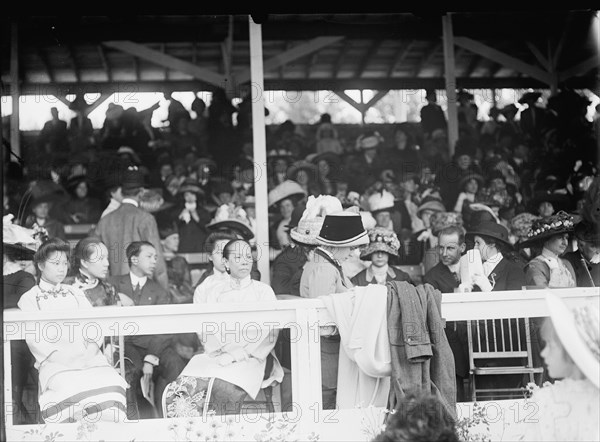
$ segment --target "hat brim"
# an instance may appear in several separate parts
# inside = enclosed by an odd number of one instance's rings
[[[373,253],[378,252],[385,252],[389,254],[398,257],[398,251],[386,244],[381,242],[373,242],[361,250],[360,257],[361,260],[368,260]]]
[[[586,344],[577,330],[577,324],[571,310],[561,298],[549,291],[546,295],[546,302],[551,320],[557,335],[563,346],[571,358],[577,366],[583,373],[597,388],[600,387],[600,363]]]
[[[329,240],[320,236],[316,237],[317,244],[322,245],[333,247],[352,247],[365,245],[369,244],[369,238],[366,230],[351,238],[345,239],[341,241],[335,241]]]
[[[7,252],[12,254],[19,260],[32,260],[36,251],[23,245],[18,243],[12,244],[7,243],[3,243],[3,252]]]
[[[465,234],[465,237],[470,239],[477,235],[478,236],[482,236],[494,239],[499,241],[510,248],[512,248],[512,245],[508,240],[498,236],[495,233],[491,232],[479,231],[473,230],[475,231],[470,231]]]
[[[445,206],[444,208],[443,203],[439,202],[430,201],[425,203],[419,207],[418,206],[417,212],[417,216],[420,217],[420,214],[425,210],[431,210],[439,212],[443,212],[446,211]]]
[[[318,154],[315,156],[310,160],[313,164],[318,165],[319,161],[323,160],[327,161],[330,165],[339,165],[341,162],[341,158],[336,154],[332,152],[323,152],[325,153]]]
[[[483,187],[485,180],[483,176],[479,174],[470,174],[468,175],[463,177],[459,180],[458,185],[459,189],[462,189],[463,187],[469,180],[474,179],[477,181],[479,188]]]
[[[517,245],[519,248],[524,247],[530,247],[546,240],[553,236],[558,234],[569,233],[573,233],[574,228],[563,228],[559,229],[556,229],[542,233],[536,236],[534,236],[518,243]]]
[[[254,236],[254,234],[250,227],[243,223],[243,222],[231,219],[219,221],[207,224],[206,228],[212,231],[223,229],[231,229],[240,232],[244,238],[248,239],[252,239]]]

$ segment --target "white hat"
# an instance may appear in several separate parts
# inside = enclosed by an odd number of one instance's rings
[[[585,305],[570,309],[561,298],[552,293],[547,293],[546,300],[552,322],[557,335],[566,351],[577,366],[582,372],[596,387],[600,388],[600,299],[596,298]]]
[[[383,211],[391,211],[394,206],[394,197],[392,193],[384,189],[380,192],[376,192],[371,195],[368,199],[368,203],[369,209],[373,215]]]
[[[298,182],[291,180],[286,180],[273,188],[268,194],[268,207],[272,206],[278,203],[287,198],[296,197],[302,197],[306,196],[306,192]]]

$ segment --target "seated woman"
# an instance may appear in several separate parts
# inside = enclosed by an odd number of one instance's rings
[[[35,358],[35,365],[39,373],[39,403],[43,419],[47,422],[72,422],[79,421],[86,417],[98,420],[123,421],[126,413],[125,398],[127,383],[108,362],[100,350],[103,339],[101,335],[92,338],[79,330],[75,333],[59,329],[57,335],[50,339],[38,339],[34,336],[28,335],[26,342]],[[24,311],[46,311],[94,308],[80,288],[62,284],[66,276],[69,265],[69,244],[55,237],[43,243],[36,252],[33,259],[35,266],[41,275],[37,284],[21,296],[17,306]],[[60,322],[54,322],[55,326],[60,327]]]
[[[273,351],[278,335],[278,330],[260,330],[245,331],[244,335],[232,334],[225,326],[208,333],[204,332],[198,333],[205,352],[194,356],[176,380],[168,385],[163,396],[163,410],[166,417],[185,417],[206,415],[210,409],[219,414],[231,414],[240,413],[245,396],[255,399],[260,389],[270,385],[273,381],[282,382],[284,373]],[[276,296],[270,286],[250,278],[253,260],[250,245],[246,240],[236,239],[228,242],[223,249],[223,264],[230,277],[215,285],[212,290],[204,292],[194,298],[194,303],[204,304],[250,302],[258,303],[276,300]],[[271,353],[274,362],[271,370],[266,372],[267,360]]]
[[[551,316],[545,319],[541,331],[545,346],[541,353],[551,377],[561,380],[534,390],[532,395],[524,405],[525,411],[533,405],[534,414],[528,414],[528,418],[517,421],[505,430],[503,440],[548,441],[583,441],[600,440],[600,364],[599,315],[598,300],[570,309],[560,297],[550,293],[545,298]]]
[[[366,261],[370,260],[371,264],[352,278],[351,281],[355,286],[366,286],[369,284],[380,284],[384,285],[389,281],[404,281],[411,282],[410,276],[406,273],[390,265],[390,261],[398,257],[398,252],[400,247],[400,243],[395,233],[383,227],[375,227],[368,232],[370,243],[365,248],[361,250],[360,259]]]
[[[531,260],[525,269],[526,275],[526,284],[530,286],[558,288],[570,288],[576,286],[576,277],[572,264],[567,260],[561,257],[565,252],[569,244],[569,233],[574,231],[574,222],[572,216],[562,211],[554,215],[539,219],[534,221],[528,234],[528,239],[520,243],[520,247],[529,247],[542,251]]]

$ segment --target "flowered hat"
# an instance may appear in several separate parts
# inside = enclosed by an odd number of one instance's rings
[[[512,218],[510,222],[510,227],[511,233],[515,236],[520,239],[526,239],[529,231],[531,230],[532,224],[535,221],[541,219],[541,217],[528,212],[524,212],[519,214]]]
[[[508,208],[512,206],[514,201],[513,197],[510,195],[506,189],[495,191],[488,187],[489,188],[483,188],[479,190],[475,197],[475,202],[483,204],[489,207]]]
[[[318,245],[316,239],[322,227],[326,215],[342,211],[343,209],[340,200],[333,196],[327,195],[322,195],[315,197],[311,195],[308,199],[305,209],[297,225],[291,229],[290,236],[295,242],[306,245]]]
[[[542,242],[554,235],[573,232],[575,224],[573,216],[563,211],[561,211],[556,214],[533,221],[532,225],[527,234],[527,239],[519,243],[519,246],[524,247],[528,247],[536,243]]]
[[[448,227],[452,226],[463,227],[463,219],[461,214],[456,212],[435,212],[431,217],[431,228],[433,236],[437,236],[440,231]]]
[[[252,239],[254,237],[254,233],[251,227],[246,211],[241,207],[230,203],[221,205],[217,210],[214,217],[209,224],[205,225],[207,229],[212,231],[223,230],[233,230],[240,233],[246,240]]]
[[[559,340],[573,361],[581,371],[596,387],[600,387],[600,309],[598,298],[588,301],[584,304],[570,309],[563,300],[555,294],[549,292],[546,296],[546,302],[550,315],[551,320]]]
[[[368,231],[369,243],[365,248],[361,250],[360,259],[363,260],[369,260],[371,255],[375,252],[382,251],[394,256],[397,256],[400,248],[400,243],[396,234],[396,233],[388,229],[380,227],[376,227]]]

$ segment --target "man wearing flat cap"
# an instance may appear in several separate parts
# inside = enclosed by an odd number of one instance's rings
[[[139,203],[145,185],[143,173],[133,166],[123,171],[118,170],[114,173],[120,173],[121,191],[123,198],[120,206],[100,219],[92,233],[103,241],[109,250],[110,276],[121,275],[130,273],[125,251],[129,244],[135,241],[148,241],[153,244],[158,253],[158,258],[153,279],[168,291],[168,280],[166,263],[162,251],[157,223],[152,214],[140,208]]]

